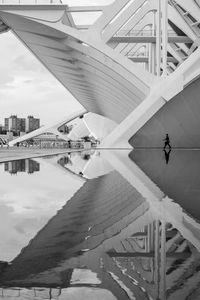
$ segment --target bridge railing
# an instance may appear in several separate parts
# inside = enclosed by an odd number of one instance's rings
[[[143,36],[147,37],[156,36],[156,31],[154,30],[120,30],[115,34],[116,38],[118,36],[125,36],[129,37],[134,36]],[[168,36],[177,36],[177,34],[172,30],[168,30]]]

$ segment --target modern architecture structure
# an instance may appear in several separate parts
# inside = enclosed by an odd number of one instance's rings
[[[143,148],[162,147],[164,135],[168,132],[173,147],[200,147],[199,119],[200,59],[199,37],[200,33],[200,2],[196,0],[117,0],[106,6],[71,6],[60,4],[6,5],[6,1],[0,6],[1,32],[11,29],[14,33],[83,106],[82,110],[55,124],[49,125],[16,140],[12,144],[47,132],[51,132],[66,140],[70,137],[58,129],[77,118],[83,121],[94,134],[101,131],[91,127],[88,116],[90,112],[104,116],[100,128],[108,121],[107,132],[102,130],[101,146],[107,148]],[[199,274],[200,226],[196,219],[200,217],[193,205],[199,195],[199,190],[195,190],[191,184],[195,181],[199,186],[198,165],[193,166],[189,152],[187,159],[168,153],[162,161],[162,169],[152,163],[160,159],[156,152],[115,151],[102,151],[102,154],[115,171],[89,181],[83,176],[84,185],[32,240],[13,261],[2,273],[1,286],[17,286],[22,288],[31,286],[54,287],[87,286],[109,288],[119,299],[130,299],[133,293],[138,299],[182,299],[183,292],[188,299],[199,296]],[[72,279],[73,272],[80,269],[84,271],[89,270],[98,275],[99,283],[74,283]],[[181,174],[179,178],[184,184],[184,189],[176,192],[174,185],[177,181],[176,171]],[[62,159],[58,167],[67,168],[68,160]],[[188,206],[187,189],[194,197]],[[175,163],[169,169],[165,168],[170,159]],[[83,24],[77,23],[76,15],[82,16]],[[88,14],[97,18],[89,24]],[[143,157],[154,157],[147,163]],[[183,165],[188,172],[182,173]],[[176,268],[180,262],[184,263]]]
[[[164,132],[168,132],[172,138],[174,146],[199,146],[198,130],[199,126],[198,110],[199,72],[199,17],[200,5],[197,0],[167,0],[163,1],[149,0],[117,0],[106,6],[71,6],[54,2],[44,5],[37,3],[18,4],[8,5],[5,0],[0,7],[1,33],[10,29],[69,91],[84,106],[85,110],[102,115],[114,121],[119,125],[103,142],[102,146],[145,147],[159,146]],[[189,120],[190,130],[186,120]]]
[[[36,118],[35,118],[32,116],[28,116],[25,122],[25,132],[28,133],[33,131],[39,128],[40,128],[40,119]]]
[[[9,132],[11,132],[11,131],[15,134],[20,135],[21,132],[26,133],[28,133],[37,129],[40,127],[40,119],[34,118],[33,116],[29,116],[26,118],[20,118],[16,116],[18,115],[12,115],[8,118],[5,118],[5,120],[4,129]]]
[[[11,131],[15,133],[15,134],[19,134],[21,132],[25,132],[25,118],[18,118],[17,115],[12,115],[8,118],[5,118],[5,128],[7,131]]]
[[[37,287],[27,292],[35,297],[50,292],[47,298],[51,299],[50,293],[57,295],[64,295],[65,289],[74,287],[79,288],[108,289],[118,299],[147,299],[171,299],[189,299],[198,299],[199,292],[199,268],[200,248],[199,223],[186,212],[193,215],[193,211],[183,209],[171,199],[166,197],[161,202],[163,193],[142,171],[135,167],[134,174],[139,175],[135,185],[129,183],[115,170],[101,176],[89,180],[82,178],[83,185],[79,189],[57,214],[43,227],[20,253],[13,259],[11,265],[1,261],[1,270],[0,285],[4,294],[13,292],[16,296],[26,288]],[[149,198],[145,197],[146,192],[142,184],[148,189]],[[47,159],[47,163],[54,163],[55,158]],[[131,156],[128,164],[135,166]],[[170,189],[166,184],[164,188],[168,194]],[[181,176],[181,180],[187,179],[188,174]],[[198,168],[195,168],[194,176],[198,174]],[[161,200],[156,202],[156,200],[160,195]],[[116,161],[108,160],[116,165]],[[17,290],[10,289],[17,286]],[[174,164],[178,167],[179,161]],[[197,160],[193,159],[193,163]]]

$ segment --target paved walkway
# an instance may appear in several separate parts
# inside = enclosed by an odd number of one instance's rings
[[[12,147],[8,149],[6,148],[0,148],[0,163],[3,162],[14,160],[15,160],[38,157],[47,156],[65,153],[70,152],[75,152],[84,150],[82,149],[47,149],[27,148],[22,148]]]

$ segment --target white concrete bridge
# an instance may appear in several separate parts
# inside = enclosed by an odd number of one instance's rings
[[[200,4],[198,0],[164,0],[122,0],[108,1],[109,5],[79,6],[71,6],[66,4],[70,1],[55,1],[1,0],[0,9],[0,31],[4,32],[10,29],[41,62],[71,93],[83,106],[86,112],[93,112],[101,115],[113,121],[119,125],[102,141],[102,147],[146,147],[159,146],[164,134],[168,132],[175,146],[200,146],[198,109],[200,109],[197,97],[199,91],[200,55],[199,43],[200,29]],[[188,102],[192,97],[193,101]],[[147,139],[150,134],[151,138]]]

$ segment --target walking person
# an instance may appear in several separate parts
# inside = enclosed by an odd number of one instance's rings
[[[164,149],[163,147],[164,151],[168,145],[169,149],[171,149],[171,148],[169,136],[167,133],[166,136],[164,140],[165,142]]]

